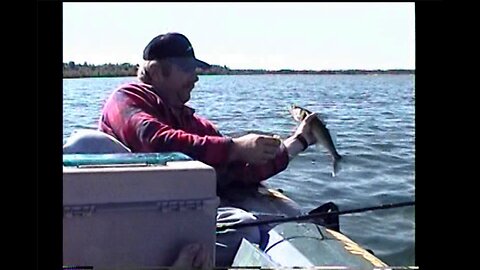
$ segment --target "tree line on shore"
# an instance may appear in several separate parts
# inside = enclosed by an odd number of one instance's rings
[[[415,70],[404,69],[372,70],[361,70],[357,69],[339,70],[323,70],[319,71],[311,70],[296,70],[286,69],[276,70],[254,69],[231,69],[226,66],[213,65],[208,69],[198,69],[197,72],[200,75],[249,75],[272,74],[348,74],[352,75],[359,74],[415,74]],[[103,77],[115,77],[136,76],[139,65],[133,65],[129,63],[95,65],[84,62],[84,64],[78,64],[72,61],[63,64],[63,78]]]

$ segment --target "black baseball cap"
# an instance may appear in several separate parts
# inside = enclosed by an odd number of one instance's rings
[[[154,38],[148,43],[143,52],[143,60],[158,60],[166,58],[175,58],[179,57],[186,58],[191,58],[191,63],[197,67],[204,68],[210,68],[211,65],[203,61],[199,60],[195,58],[194,51],[192,46],[188,39],[183,35],[179,33],[169,32],[171,33],[161,34]]]

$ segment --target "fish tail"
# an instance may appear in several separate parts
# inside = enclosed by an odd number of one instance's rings
[[[332,177],[335,177],[341,169],[341,164],[342,158],[339,154],[338,157],[334,158],[333,163]]]

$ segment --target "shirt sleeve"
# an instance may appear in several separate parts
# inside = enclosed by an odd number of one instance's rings
[[[135,115],[131,120],[131,125],[136,127],[137,132],[136,136],[143,151],[148,152],[166,152],[175,151],[182,152],[197,160],[201,161],[213,167],[224,165],[228,159],[231,143],[231,139],[222,136],[210,135],[201,136],[189,133],[179,129],[175,129],[156,118],[143,112]]]
[[[213,167],[222,166],[226,165],[230,151],[232,140],[210,131],[206,132],[210,135],[202,136],[186,132],[180,129],[175,129],[170,125],[166,116],[153,109],[153,105],[151,101],[137,94],[122,89],[112,94],[104,107],[100,121],[99,129],[117,138],[134,152],[167,152],[176,151],[184,153],[195,159],[203,162]]]

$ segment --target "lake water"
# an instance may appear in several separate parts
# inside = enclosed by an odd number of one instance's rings
[[[306,212],[328,201],[336,203],[341,210],[415,200],[415,75],[241,75],[237,76],[200,76],[188,105],[196,109],[196,113],[213,121],[222,133],[228,135],[240,132],[259,131],[277,134],[284,138],[289,136],[297,126],[286,109],[294,103],[319,113],[326,122],[335,139],[337,150],[346,159],[336,178],[331,178],[331,161],[324,150],[311,147],[291,161],[287,169],[266,181],[270,187],[282,189],[286,195],[299,203]],[[391,266],[415,265],[415,207],[408,207],[366,212],[340,216],[341,231],[359,244],[374,251],[375,255]],[[122,83],[135,80],[134,76],[118,78],[63,79],[63,134],[64,142],[75,128],[96,128],[102,105],[113,89]]]

